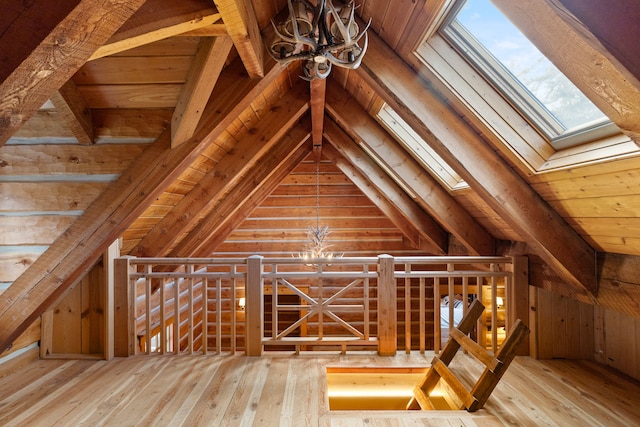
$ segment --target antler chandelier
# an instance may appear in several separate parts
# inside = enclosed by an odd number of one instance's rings
[[[367,48],[368,42],[367,31],[371,21],[366,26],[361,33],[354,17],[355,6],[352,0],[347,4],[338,1],[335,6],[332,0],[317,0],[316,6],[308,0],[288,0],[289,18],[284,22],[277,25],[272,21],[276,36],[269,51],[272,57],[282,65],[286,65],[294,61],[300,60],[305,61],[303,68],[304,75],[300,77],[306,80],[324,79],[328,76],[333,65],[351,69],[355,69],[359,66]],[[361,48],[358,43],[364,35],[364,43]]]

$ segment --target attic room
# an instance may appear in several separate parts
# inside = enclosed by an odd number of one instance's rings
[[[623,0],[355,0],[353,5],[343,1],[233,0],[60,0],[53,6],[42,1],[4,1],[0,29],[0,425],[198,425],[325,426],[354,425],[640,425],[640,54],[640,6]],[[495,365],[507,347],[510,357],[478,409],[461,403],[460,387],[442,384],[450,372],[468,389],[486,374],[477,353]],[[437,389],[444,408],[413,411],[426,375],[436,371],[442,378]],[[429,366],[447,360],[447,373]],[[456,351],[463,340],[473,351]]]

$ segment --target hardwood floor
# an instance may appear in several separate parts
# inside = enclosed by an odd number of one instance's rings
[[[71,361],[49,360],[37,361],[0,381],[0,426],[92,426],[96,425],[211,426],[368,426],[498,426],[502,425],[535,426],[623,426],[640,425],[640,383],[593,362],[556,360],[538,361],[524,357],[516,358],[483,409],[474,413],[462,411],[329,411],[326,384],[326,367],[427,366],[432,356],[398,354],[395,358],[358,354],[343,356],[317,353],[295,356],[278,354],[259,358],[240,356],[143,356],[109,361]],[[470,356],[458,354],[451,365],[455,372],[466,381],[477,378],[481,369]]]

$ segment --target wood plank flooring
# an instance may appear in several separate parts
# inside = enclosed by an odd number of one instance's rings
[[[399,354],[394,357],[380,357],[368,354],[335,355],[314,353],[297,356],[278,354],[257,358],[238,356],[143,356],[109,361],[75,361],[45,360],[34,362],[0,381],[0,426],[285,426],[337,427],[342,426],[497,426],[506,425],[529,426],[623,426],[640,425],[640,383],[593,362],[556,360],[537,361],[527,357],[516,358],[483,409],[474,413],[459,411],[329,411],[326,384],[326,367],[427,366],[433,355]],[[450,366],[464,381],[474,381],[482,369],[470,356],[458,354]]]

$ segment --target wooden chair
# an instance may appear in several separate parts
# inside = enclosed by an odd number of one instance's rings
[[[491,393],[513,359],[517,349],[529,332],[527,326],[519,319],[515,322],[508,335],[494,356],[467,336],[470,332],[485,308],[477,299],[469,308],[468,312],[461,320],[457,327],[450,328],[450,337],[440,354],[434,357],[431,367],[414,390],[414,395],[407,406],[407,409],[417,409],[434,410],[435,406],[429,396],[441,378],[445,382],[457,397],[460,403],[460,408],[472,412],[481,408],[486,402]],[[456,354],[461,346],[478,360],[485,365],[485,369],[473,388],[469,391],[461,381],[449,370],[448,365]]]

